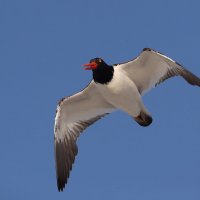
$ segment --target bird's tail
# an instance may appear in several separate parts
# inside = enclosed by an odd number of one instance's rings
[[[136,117],[134,117],[134,120],[140,125],[146,127],[144,126],[149,126],[152,122],[153,120],[151,116],[143,111],[141,111],[139,115]]]

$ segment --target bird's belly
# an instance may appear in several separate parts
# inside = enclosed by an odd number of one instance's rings
[[[135,84],[127,77],[120,76],[116,77],[117,76],[113,77],[112,81],[107,84],[97,84],[97,87],[99,91],[106,100],[115,107],[120,109],[124,111],[133,116],[138,116],[140,112],[141,108],[140,94],[139,93]]]

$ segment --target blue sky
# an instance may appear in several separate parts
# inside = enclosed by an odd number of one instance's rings
[[[144,47],[151,47],[169,56],[183,65],[194,73],[200,76],[199,50],[200,42],[199,9],[200,1],[174,1],[142,0],[138,1],[126,0],[122,1],[106,0],[97,1],[91,0],[80,1],[64,0],[53,1],[41,0],[0,0],[0,74],[1,108],[0,173],[0,199],[8,200],[15,199],[68,199],[72,200],[85,199],[91,199],[164,200],[189,199],[200,200],[200,120],[199,116],[200,88],[190,86],[180,78],[171,79],[144,96],[144,102],[153,115],[154,121],[150,127],[144,128],[139,126],[126,114],[122,112],[116,112],[99,121],[85,131],[78,140],[79,152],[67,186],[62,194],[57,191],[55,175],[53,129],[56,104],[61,97],[73,94],[86,86],[91,79],[91,73],[82,69],[82,64],[87,62],[94,57],[102,57],[108,64],[122,62],[136,57]]]

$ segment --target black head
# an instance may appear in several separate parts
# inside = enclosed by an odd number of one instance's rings
[[[93,78],[96,83],[106,84],[112,80],[113,76],[114,70],[113,66],[110,66],[106,64],[103,60],[104,59],[99,58],[95,58],[90,60],[90,63],[83,65],[86,66],[85,70],[92,70],[93,72]]]
[[[107,64],[102,60],[104,59],[98,58],[93,58],[95,59],[91,59],[90,61],[91,62],[83,65],[86,66],[85,70],[97,70],[95,69],[99,68],[103,66],[107,66]]]

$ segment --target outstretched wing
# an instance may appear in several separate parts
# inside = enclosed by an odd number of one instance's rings
[[[89,126],[107,114],[115,110],[115,108],[104,99],[100,94],[96,88],[93,80],[84,90],[72,96],[61,99],[57,107],[57,110],[55,120],[54,134],[55,152],[56,167],[57,181],[58,190],[62,191],[66,184],[69,176],[70,171],[72,168],[72,164],[74,163],[75,157],[78,151],[77,144],[76,146],[76,141],[81,132]]]
[[[136,85],[137,86],[140,93],[143,94],[167,79],[174,76],[182,76],[189,84],[200,86],[200,79],[192,73],[176,62],[164,55],[151,49],[147,48],[145,48],[138,57],[133,60],[129,61],[129,62],[116,65],[116,67],[121,67],[127,74],[131,80],[133,80]]]

